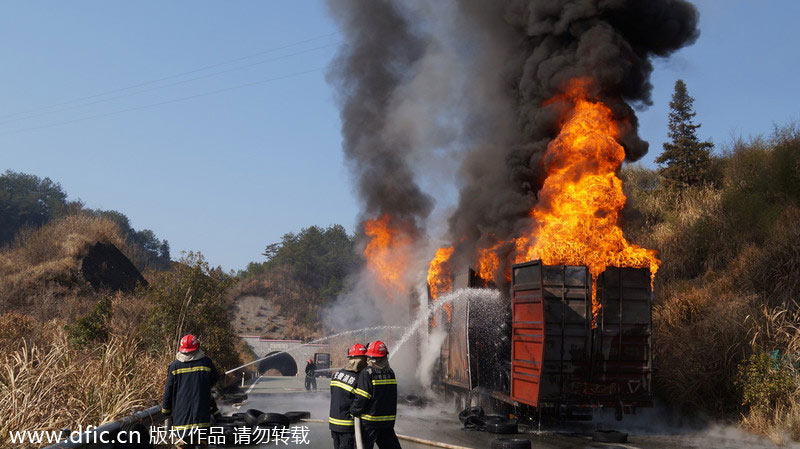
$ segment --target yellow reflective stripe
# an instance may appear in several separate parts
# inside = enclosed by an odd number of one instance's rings
[[[376,416],[363,414],[362,413],[361,418],[366,420],[369,421],[393,421],[396,419],[396,415],[392,415]]]
[[[349,392],[353,392],[354,388],[351,386],[345,383],[338,381],[331,381],[330,384],[331,387],[338,387],[343,389]]]
[[[185,430],[195,428],[207,427],[210,426],[210,423],[199,423],[197,424],[191,424],[187,425],[173,426],[173,429],[178,430]]]
[[[376,380],[372,380],[372,385],[390,385],[394,384],[394,385],[398,384],[396,379],[388,379],[382,380],[384,379],[380,379]]]
[[[163,414],[167,414],[171,412],[171,409],[166,409],[162,407],[161,410],[161,411]]]
[[[353,391],[353,393],[360,395],[368,399],[372,398],[371,394],[359,388],[355,388]]]
[[[352,420],[342,420],[330,417],[329,418],[329,423],[337,425],[346,426],[354,426],[354,421]]]
[[[193,372],[203,371],[207,371],[210,372],[211,368],[207,366],[196,366],[198,367],[184,368],[183,368],[171,371],[172,375],[188,373]]]

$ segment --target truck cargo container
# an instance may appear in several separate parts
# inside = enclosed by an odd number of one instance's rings
[[[513,265],[509,291],[503,293],[499,310],[486,310],[486,305],[469,300],[453,303],[449,320],[445,313],[436,318],[447,334],[441,350],[438,368],[438,387],[454,398],[457,409],[472,405],[510,408],[520,416],[556,416],[561,419],[586,419],[595,408],[614,408],[619,419],[639,407],[652,406],[651,321],[651,282],[649,269],[608,267],[596,280],[596,298],[601,308],[592,322],[592,278],[585,266],[545,265],[539,260]],[[454,288],[493,288],[469,270],[463,277],[455,276]]]

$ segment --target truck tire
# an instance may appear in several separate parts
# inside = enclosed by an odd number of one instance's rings
[[[274,426],[281,427],[289,427],[290,423],[290,418],[283,414],[277,413],[263,413],[259,418],[257,425],[260,427],[270,427]]]
[[[592,436],[592,440],[596,442],[621,443],[626,443],[629,434],[621,432],[612,430],[595,430]]]
[[[264,413],[259,410],[255,409],[248,409],[244,414],[244,420],[249,426],[254,426],[258,424],[260,418]]]
[[[288,411],[283,414],[288,418],[289,418],[290,422],[295,423],[299,422],[302,419],[307,419],[311,417],[311,413],[308,411]]]
[[[405,402],[409,405],[417,407],[425,406],[425,402],[423,398],[417,395],[411,394],[410,394],[404,397]]]
[[[518,428],[516,420],[511,420],[504,418],[496,418],[487,418],[485,421],[485,430],[490,433],[501,434],[514,434],[518,433]]]
[[[486,423],[482,418],[475,416],[468,416],[464,422],[464,430],[480,430],[478,431],[485,430]]]
[[[483,409],[479,406],[471,406],[473,407],[468,407],[461,411],[458,416],[460,421],[464,424],[468,417],[473,416],[479,418],[484,418],[484,413]]]
[[[527,439],[523,438],[496,438],[491,443],[491,449],[531,449],[531,441]]]

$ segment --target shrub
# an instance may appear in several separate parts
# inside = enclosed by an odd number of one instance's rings
[[[231,325],[232,315],[227,303],[227,292],[233,283],[233,278],[217,269],[211,269],[200,253],[188,253],[171,271],[154,273],[149,288],[140,291],[148,306],[147,315],[140,334],[149,346],[156,349],[166,347],[177,349],[177,343],[183,334],[191,333],[197,336],[201,342],[201,346],[219,367],[235,367],[239,362],[238,354],[235,348],[238,340]]]
[[[86,346],[91,343],[105,341],[108,337],[108,329],[107,322],[111,314],[111,298],[104,298],[95,304],[91,311],[78,319],[74,324],[64,326],[70,343],[77,346]]]
[[[780,351],[774,351],[768,352],[756,350],[740,367],[737,384],[742,390],[743,405],[758,409],[774,408],[780,402],[784,402],[790,394],[794,392],[795,385],[791,371],[779,357]]]

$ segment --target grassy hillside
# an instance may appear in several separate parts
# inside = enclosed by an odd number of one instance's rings
[[[96,242],[113,244],[129,255],[132,245],[124,236],[116,222],[94,214],[79,213],[52,220],[39,228],[24,230],[16,236],[13,244],[0,251],[0,417],[0,446],[8,441],[8,431],[73,428],[79,424],[99,424],[117,419],[137,408],[153,405],[162,396],[167,364],[173,359],[179,337],[186,333],[198,334],[203,348],[221,369],[234,367],[249,355],[233,332],[227,293],[232,283],[231,276],[209,267],[201,255],[190,254],[168,270],[146,272],[149,285],[128,293],[93,288],[81,275],[82,258]]]
[[[800,133],[795,127],[777,130],[772,137],[737,142],[714,162],[713,177],[706,186],[680,190],[664,187],[657,172],[634,166],[625,168],[622,173],[628,196],[626,231],[632,241],[659,250],[663,264],[656,277],[656,303],[653,311],[656,391],[663,400],[683,410],[701,412],[741,420],[745,426],[768,435],[777,442],[800,439],[800,259]]]
[[[342,225],[332,225],[326,228],[312,226],[295,233],[284,234],[280,242],[268,245],[263,253],[267,260],[261,263],[252,263],[238,275],[239,281],[231,293],[232,299],[237,305],[236,326],[244,332],[287,338],[309,339],[320,336],[323,331],[321,312],[334,301],[339,293],[344,289],[349,275],[357,271],[363,262],[355,251],[355,237],[348,234]],[[242,312],[256,306],[256,316],[247,316]],[[247,304],[240,304],[239,298],[244,298]]]

